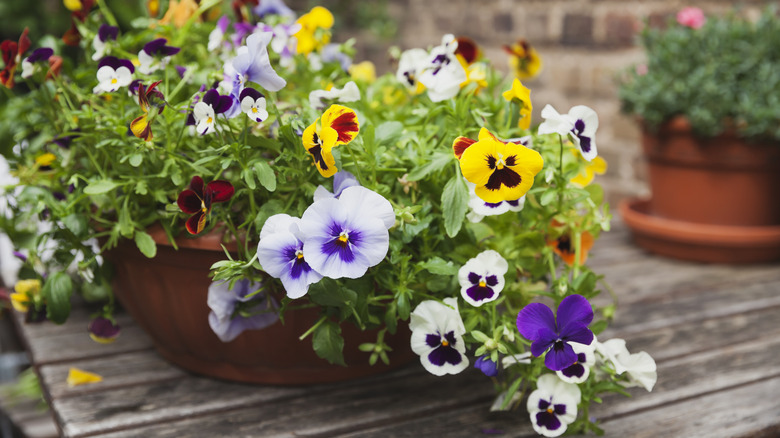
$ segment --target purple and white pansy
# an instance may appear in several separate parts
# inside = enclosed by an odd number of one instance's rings
[[[460,91],[460,84],[467,80],[467,75],[465,70],[458,60],[455,54],[458,44],[456,38],[451,34],[446,34],[442,39],[442,44],[432,49],[428,56],[426,63],[418,80],[427,88],[429,97],[433,102],[437,102],[452,98]]]
[[[168,39],[162,38],[158,38],[145,44],[143,49],[138,53],[139,71],[144,74],[150,74],[165,67],[169,61],[171,56],[177,54],[181,48],[166,45]]]
[[[355,186],[344,189],[339,198],[329,198],[317,200],[309,206],[302,216],[299,226],[304,238],[303,255],[314,270],[329,278],[358,278],[363,276],[369,267],[375,266],[383,260],[389,248],[389,229],[395,224],[395,215],[392,205],[384,197],[362,186]]]
[[[106,24],[102,24],[92,41],[92,45],[94,52],[91,58],[96,61],[105,56],[108,52],[109,47],[108,42],[116,40],[118,35],[118,27],[111,26]]]
[[[636,386],[640,386],[651,392],[657,380],[657,368],[654,359],[647,353],[643,351],[638,353],[632,354],[627,349],[625,340],[618,338],[613,338],[602,343],[594,340],[593,344],[598,356],[600,362],[611,364],[617,375],[627,374],[628,378],[628,387]]]
[[[261,230],[257,253],[258,260],[264,271],[274,278],[279,278],[289,298],[294,299],[300,298],[306,294],[310,285],[319,281],[323,276],[312,269],[304,257],[302,236],[298,226],[300,219],[284,214],[279,214],[269,217]]]
[[[594,336],[588,327],[594,316],[591,305],[583,296],[575,294],[564,298],[559,305],[557,311],[557,321],[550,308],[541,303],[530,303],[519,312],[517,319],[517,326],[520,333],[527,339],[533,341],[531,348],[532,354],[537,357],[546,353],[545,364],[552,371],[562,370],[578,362],[578,355],[573,351],[572,343],[578,343],[588,345],[592,343]]]
[[[534,430],[545,437],[556,437],[562,435],[566,430],[569,424],[573,423],[576,419],[578,411],[577,407],[581,400],[581,391],[577,385],[562,381],[554,374],[544,374],[537,381],[537,389],[530,394],[527,403],[527,407]]]
[[[297,43],[297,39],[293,35],[299,31],[302,27],[300,23],[289,23],[291,24],[280,23],[271,28],[274,36],[270,44],[271,49],[276,53],[280,55],[280,66],[287,67],[291,65],[293,58],[296,53]]]
[[[48,61],[49,59],[54,53],[53,49],[44,47],[35,49],[32,54],[24,59],[21,64],[22,70],[21,76],[26,79],[32,76],[36,71],[38,66],[44,61]],[[46,68],[48,68],[47,64]]]
[[[499,253],[493,250],[486,250],[471,259],[459,269],[458,278],[461,288],[461,294],[465,301],[474,306],[478,307],[485,303],[493,301],[498,298],[498,296],[505,284],[504,276],[508,270],[508,263]]]
[[[98,83],[94,91],[97,92],[113,92],[124,86],[128,86],[132,81],[132,75],[135,70],[134,66],[129,60],[121,59],[112,56],[108,56],[101,59],[98,65],[97,75]]]
[[[233,104],[231,97],[220,95],[216,89],[210,89],[204,94],[203,99],[195,104],[192,115],[193,115],[197,131],[201,136],[214,130],[216,123],[216,115],[227,112]]]
[[[595,135],[598,128],[598,117],[596,112],[592,109],[583,105],[578,105],[571,108],[568,114],[560,114],[549,104],[542,109],[541,115],[545,120],[538,128],[538,134],[549,134],[556,133],[563,136],[568,136],[579,149],[584,159],[591,162],[598,154],[595,139]]]
[[[444,299],[444,303],[431,300],[427,300],[420,303],[411,314],[409,326],[412,332],[411,345],[413,351],[420,356],[421,365],[429,372],[437,376],[459,373],[468,367],[469,361],[465,354],[466,350],[463,337],[466,331],[457,306],[457,300],[451,297]]]
[[[486,202],[477,195],[475,191],[476,185],[470,182],[466,181],[469,191],[469,200],[468,205],[471,211],[466,215],[470,222],[476,223],[481,221],[484,217],[489,216],[500,215],[510,211],[515,212],[521,211],[524,207],[526,195],[516,200],[502,201],[495,203]]]
[[[268,118],[267,103],[263,94],[253,88],[247,87],[240,92],[239,98],[241,110],[251,119],[257,122],[262,122]]]
[[[251,10],[254,14],[261,18],[265,17],[267,15],[278,15],[289,20],[295,20],[295,13],[281,0],[263,0]]]
[[[334,175],[333,180],[333,192],[328,191],[323,185],[318,186],[314,193],[313,197],[314,201],[327,198],[338,198],[346,188],[360,185],[356,177],[351,173],[345,170],[341,170]]]
[[[256,330],[265,328],[275,323],[278,319],[277,309],[278,305],[273,298],[262,291],[258,292],[263,286],[259,283],[254,283],[246,279],[242,279],[237,281],[231,290],[228,282],[212,283],[208,290],[207,304],[211,310],[209,317],[209,324],[213,331],[222,342],[230,342],[245,330]]]
[[[231,94],[238,96],[248,82],[254,82],[266,90],[273,92],[278,91],[286,85],[286,81],[277,74],[271,65],[267,47],[273,36],[273,32],[257,32],[250,35],[246,40],[246,44],[238,48],[236,56],[229,62],[225,64],[224,78],[233,85]]]
[[[568,383],[578,384],[586,381],[590,374],[590,370],[595,363],[595,342],[590,345],[586,345],[572,342],[571,345],[577,357],[577,361],[573,364],[563,369],[556,372],[557,376],[562,380]]]
[[[209,35],[208,41],[207,48],[209,52],[213,52],[217,50],[223,46],[224,37],[226,33],[230,23],[230,19],[227,15],[223,15],[217,22],[215,27]]]
[[[417,48],[405,51],[401,54],[396,75],[397,80],[403,84],[411,93],[416,93],[424,88],[419,81],[420,76],[426,64],[428,57],[428,52],[423,49]]]

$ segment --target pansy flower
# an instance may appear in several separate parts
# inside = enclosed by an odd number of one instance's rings
[[[22,68],[22,72],[21,74],[22,78],[29,78],[35,73],[37,65],[43,61],[48,61],[53,54],[53,49],[49,48],[38,48],[33,51],[31,55],[24,59],[21,64]]]
[[[247,87],[242,90],[239,96],[241,110],[251,119],[257,122],[262,122],[268,118],[268,114],[266,100],[262,93],[252,88]]]
[[[130,129],[133,135],[146,141],[150,141],[153,136],[151,128],[151,123],[152,119],[155,115],[150,113],[150,109],[157,108],[158,116],[164,109],[166,104],[163,94],[155,87],[163,81],[157,81],[146,87],[141,83],[138,84],[137,92],[138,102],[144,114],[134,119],[130,125]]]
[[[504,92],[502,95],[504,99],[510,102],[517,101],[520,106],[520,118],[517,125],[522,129],[529,129],[531,122],[531,114],[533,109],[530,97],[530,90],[522,84],[519,79],[515,78],[510,89]]]
[[[267,15],[278,15],[282,17],[291,18],[295,17],[294,11],[287,6],[282,0],[264,0],[259,2],[252,10],[255,15],[261,18]]]
[[[474,368],[478,369],[484,374],[489,377],[494,377],[498,375],[498,368],[497,363],[492,360],[489,355],[484,355],[477,358],[474,364]]]
[[[698,29],[702,27],[706,22],[706,18],[701,8],[695,7],[685,7],[677,13],[676,18],[677,21],[680,25],[692,28],[693,29]]]
[[[132,75],[135,70],[133,64],[129,60],[121,59],[112,56],[108,56],[101,59],[98,65],[97,78],[99,82],[96,88],[97,91],[109,92],[113,92],[124,86],[128,86],[132,80]]]
[[[293,35],[297,40],[297,53],[308,54],[323,47],[330,42],[331,35],[330,30],[334,23],[334,18],[331,12],[326,8],[319,6],[315,6],[311,11],[299,17],[296,23],[301,26],[300,30]]]
[[[643,351],[638,353],[632,354],[627,350],[625,340],[618,338],[613,338],[602,343],[594,339],[593,345],[602,362],[607,362],[611,364],[616,374],[621,375],[625,374],[629,377],[629,382],[627,386],[640,386],[646,389],[648,392],[652,390],[657,380],[657,372],[656,363],[649,354]]]
[[[527,407],[534,430],[545,437],[556,437],[562,435],[570,424],[576,420],[578,411],[577,407],[581,400],[581,391],[577,385],[564,382],[553,374],[543,374],[537,381],[537,389],[530,394],[527,403]]]
[[[165,67],[169,61],[170,57],[180,51],[180,48],[166,45],[168,39],[162,38],[158,38],[145,44],[143,49],[138,53],[139,71],[144,74],[150,74]]]
[[[281,23],[276,25],[271,29],[274,35],[271,41],[270,46],[273,51],[280,55],[280,64],[284,67],[289,67],[292,63],[293,58],[296,52],[297,40],[291,37],[301,29],[300,24],[296,23],[289,24]]]
[[[331,87],[327,90],[313,90],[309,95],[309,103],[311,107],[317,110],[323,109],[326,105],[322,100],[330,100],[342,102],[352,102],[360,100],[361,96],[359,89],[354,81],[350,81],[341,88]]]
[[[229,342],[233,340],[245,330],[260,330],[277,322],[279,318],[276,312],[278,305],[271,296],[262,291],[256,292],[262,288],[262,284],[252,282],[246,279],[239,279],[230,289],[229,282],[212,283],[208,289],[207,304],[211,310],[208,317],[209,324],[212,330],[222,342]]]
[[[502,142],[482,127],[478,141],[467,145],[465,141],[457,142],[465,137],[459,137],[453,147],[456,156],[460,153],[460,166],[463,176],[470,182],[476,185],[475,192],[480,198],[487,202],[496,203],[503,201],[520,199],[533,185],[535,175],[543,168],[543,159],[539,153],[522,145]]]
[[[22,56],[30,46],[31,42],[28,36],[29,29],[25,28],[17,42],[10,40],[4,40],[0,45],[0,53],[1,51],[4,64],[4,68],[0,73],[0,82],[9,89],[14,87],[14,74],[17,67],[21,60]]]
[[[226,34],[230,21],[229,17],[227,15],[223,15],[217,22],[215,27],[209,35],[208,39],[207,48],[208,52],[212,52],[218,49],[222,46],[225,34]]]
[[[350,65],[348,72],[351,78],[355,80],[367,83],[372,83],[376,81],[376,68],[373,62],[369,61],[362,61],[362,62]]]
[[[584,187],[590,184],[594,179],[596,174],[603,175],[607,170],[607,162],[601,157],[596,157],[584,166],[577,175],[570,180],[571,183],[580,187]]]
[[[477,196],[475,191],[476,185],[467,181],[467,185],[469,189],[469,198],[468,205],[471,209],[467,215],[468,221],[475,223],[479,222],[486,216],[491,216],[500,215],[510,211],[515,212],[521,211],[524,207],[526,197],[525,195],[516,200],[510,200],[493,203],[487,202]]]
[[[590,369],[595,363],[595,342],[592,342],[591,345],[583,345],[572,341],[571,345],[577,357],[577,361],[571,365],[561,370],[556,371],[556,375],[565,382],[570,383],[577,384],[585,382],[588,378],[590,374]]]
[[[210,89],[204,94],[203,99],[195,104],[192,114],[196,125],[196,129],[199,134],[204,135],[214,130],[216,123],[216,116],[223,113],[227,112],[233,104],[233,99],[229,96],[220,95],[216,89]]]
[[[455,55],[457,47],[457,42],[452,34],[447,34],[442,39],[442,44],[432,49],[420,75],[419,80],[427,89],[429,98],[434,102],[439,102],[454,97],[460,89],[462,83],[467,80],[467,75],[465,70]]]
[[[303,145],[312,157],[317,168],[321,175],[326,178],[332,176],[338,171],[332,152],[333,147],[351,142],[357,135],[359,131],[359,124],[356,113],[349,108],[338,105],[331,105],[317,120],[304,130],[302,139]]]
[[[121,331],[120,326],[110,319],[100,316],[91,320],[88,326],[89,335],[92,340],[99,343],[106,344],[114,342],[118,337]]]
[[[462,36],[456,38],[457,46],[454,54],[467,65],[471,65],[480,59],[482,55],[481,51],[475,41],[467,37]]]
[[[111,26],[106,24],[102,24],[99,29],[92,42],[92,46],[94,50],[92,57],[92,59],[96,61],[105,56],[108,48],[107,42],[116,40],[118,35],[118,27]]]
[[[203,179],[198,176],[194,176],[191,181],[188,189],[179,194],[177,201],[179,208],[185,213],[193,215],[186,221],[186,228],[190,234],[199,234],[205,227],[207,218],[211,211],[212,203],[224,202],[229,200],[234,195],[234,189],[231,183],[221,180],[216,180],[204,185]]]
[[[14,287],[14,292],[10,294],[10,300],[15,310],[23,313],[27,313],[29,309],[29,305],[40,298],[42,285],[40,279],[27,279],[23,280],[18,280]]]
[[[312,200],[317,201],[321,199],[332,198],[338,198],[346,188],[354,186],[360,186],[360,185],[356,177],[351,173],[342,169],[334,175],[333,182],[333,192],[328,191],[328,190],[320,184],[315,191]]]
[[[161,24],[172,24],[177,28],[182,28],[197,11],[199,7],[197,0],[170,0],[168,7],[168,9],[165,14],[159,22]]]
[[[597,149],[595,139],[595,134],[598,127],[598,116],[594,110],[584,105],[579,105],[572,107],[568,114],[560,114],[549,104],[542,109],[541,115],[545,120],[538,128],[538,134],[549,134],[556,133],[563,136],[568,136],[579,149],[584,159],[591,162],[597,155]]]
[[[461,294],[465,301],[474,306],[478,307],[485,303],[496,300],[505,284],[504,276],[508,269],[508,263],[499,253],[493,250],[486,250],[471,259],[459,269],[458,275],[458,279],[461,286]]]
[[[553,252],[559,256],[568,266],[573,266],[576,259],[576,244],[572,239],[572,234],[565,233],[555,239],[547,241],[547,245],[552,248]],[[589,252],[592,248],[595,241],[592,235],[588,232],[584,232],[580,234],[580,258],[578,264],[582,265],[586,262]]]
[[[525,40],[520,40],[510,46],[503,46],[504,50],[509,54],[509,64],[516,77],[522,80],[530,79],[536,76],[542,67],[542,61],[535,49]]]
[[[550,308],[541,303],[530,303],[519,312],[517,319],[517,326],[520,333],[527,339],[532,341],[531,351],[534,356],[540,356],[546,352],[545,364],[550,370],[557,371],[562,370],[577,362],[578,358],[571,344],[576,342],[581,344],[590,345],[594,337],[588,326],[593,318],[593,311],[589,302],[583,296],[575,294],[564,298],[558,306],[557,315],[557,321]]]
[[[323,276],[312,269],[305,259],[303,251],[303,236],[298,227],[300,219],[284,214],[278,214],[268,218],[261,231],[257,252],[258,260],[264,271],[272,277],[280,279],[288,297],[292,299],[300,298],[307,293],[309,285],[318,282]]]
[[[286,85],[286,81],[277,74],[271,65],[267,47],[273,36],[273,32],[261,32],[250,35],[246,40],[246,44],[238,48],[236,56],[224,66],[225,85],[231,90],[231,94],[237,98],[248,82],[253,82],[265,89],[272,92],[278,91]]]
[[[411,341],[412,350],[420,356],[421,363],[426,370],[437,376],[442,376],[446,374],[457,374],[467,368],[469,363],[468,359],[465,355],[466,349],[463,337],[466,331],[457,306],[457,300],[451,297],[443,299],[444,303],[431,300],[427,300],[420,303],[411,314],[409,327],[412,332]]]
[[[303,236],[303,255],[308,264],[317,272],[329,278],[360,278],[365,274],[368,268],[376,265],[384,259],[389,248],[389,228],[395,224],[395,213],[389,201],[377,193],[361,186],[345,188],[338,199],[334,198],[321,199],[311,204],[303,214],[299,226]]]
[[[428,53],[422,49],[417,48],[408,50],[402,53],[400,58],[396,75],[397,80],[401,83],[413,94],[420,94],[426,87],[418,80],[426,64]]]

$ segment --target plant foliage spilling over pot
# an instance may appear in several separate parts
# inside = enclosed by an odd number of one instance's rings
[[[377,78],[371,63],[352,64],[353,42],[331,43],[332,13],[318,6],[299,16],[279,1],[237,1],[220,17],[220,1],[173,1],[159,20],[154,10],[121,29],[105,2],[72,2],[74,28],[64,39],[83,48],[75,58],[56,58],[63,44],[49,39],[49,48],[25,35],[17,42],[4,42],[4,118],[17,120],[4,153],[11,168],[1,219],[23,264],[12,300],[17,309],[61,323],[69,316],[69,296],[76,291],[91,300],[107,300],[94,327],[98,339],[118,342],[111,279],[130,312],[147,330],[155,331],[146,312],[156,305],[163,333],[151,333],[156,342],[186,343],[188,352],[222,341],[216,349],[199,352],[218,366],[234,366],[219,348],[257,349],[257,356],[279,355],[279,362],[294,368],[286,350],[258,340],[285,327],[293,331],[292,339],[311,339],[312,359],[337,363],[389,363],[393,352],[409,347],[433,375],[457,374],[472,366],[497,382],[497,410],[518,406],[528,393],[527,409],[535,429],[546,437],[598,429],[588,414],[589,403],[635,384],[650,390],[655,382],[655,363],[645,352],[630,354],[622,339],[596,340],[616,311],[614,304],[594,307],[590,301],[602,291],[601,277],[584,264],[595,239],[609,227],[610,214],[600,187],[591,180],[607,166],[597,153],[598,116],[581,104],[564,113],[546,105],[541,125],[532,130],[530,90],[517,79],[533,76],[542,65],[538,55],[525,40],[507,46],[515,78],[502,78],[472,40],[445,35],[438,46],[397,51],[397,71]],[[180,260],[173,255],[178,246],[202,246],[207,235],[225,245],[224,254]],[[140,277],[153,277],[160,287],[145,300],[127,300]],[[190,268],[187,282],[162,278],[162,265]],[[131,272],[129,266],[146,257],[158,263]],[[353,352],[347,332],[366,333]],[[191,300],[195,310],[177,313],[180,300]],[[195,329],[167,326],[184,320],[195,320]],[[116,264],[114,278],[104,256]],[[29,90],[13,85],[13,78],[25,83]]]

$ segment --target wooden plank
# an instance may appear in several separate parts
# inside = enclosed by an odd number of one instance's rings
[[[140,384],[157,383],[167,380],[189,377],[188,373],[168,363],[152,350],[144,350],[135,352],[120,354],[109,358],[103,357],[76,360],[53,365],[46,365],[39,367],[38,372],[51,397],[57,399],[93,392],[106,391],[118,388]],[[66,382],[68,371],[72,367],[99,374],[103,377],[103,381],[98,383],[69,387]]]
[[[0,410],[26,438],[53,438],[59,435],[54,421],[51,414],[42,401],[38,400],[12,400],[0,397]],[[9,384],[0,385],[0,394],[6,393],[9,389]]]
[[[101,344],[94,341],[84,332],[56,334],[43,337],[30,337],[25,334],[24,336],[27,341],[32,360],[37,366],[62,362],[101,357],[136,351],[148,350],[152,348],[151,341],[139,326],[131,326],[122,328],[122,333],[116,342],[109,344]]]

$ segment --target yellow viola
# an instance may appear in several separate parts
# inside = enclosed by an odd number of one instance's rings
[[[591,161],[587,163],[580,173],[570,180],[572,184],[580,187],[584,187],[590,184],[594,179],[596,174],[603,175],[607,170],[607,162],[601,157],[597,156]]]
[[[351,65],[348,70],[350,75],[352,79],[369,83],[375,82],[376,78],[376,69],[374,64],[370,61],[363,61],[363,62]]]
[[[333,147],[351,142],[357,135],[359,131],[359,124],[356,113],[349,108],[339,105],[331,105],[317,120],[304,130],[302,140],[304,146],[313,159],[315,165],[322,176],[327,178],[334,175],[338,170],[332,152]]]
[[[478,140],[463,150],[460,159],[460,166],[463,176],[470,182],[476,185],[475,192],[477,196],[486,202],[495,203],[511,200],[517,200],[527,193],[533,185],[535,175],[543,168],[543,159],[539,153],[522,145],[503,142],[490,133],[483,127]]]
[[[520,79],[529,79],[534,77],[538,74],[542,67],[542,61],[535,49],[525,40],[521,40],[510,46],[504,46],[504,50],[510,55],[509,60],[509,64],[516,77]]]
[[[37,279],[18,280],[14,287],[14,293],[10,294],[11,303],[15,310],[25,313],[29,310],[29,305],[34,298],[39,296],[41,291],[41,281]]]
[[[518,101],[520,105],[520,118],[517,125],[522,129],[529,129],[531,123],[532,103],[530,97],[530,89],[524,86],[519,79],[515,78],[510,89],[504,92],[502,95],[504,99],[510,102],[514,101]]]
[[[71,11],[80,11],[82,8],[82,4],[80,0],[63,0],[63,3],[66,8]]]
[[[297,40],[297,45],[296,49],[298,53],[307,54],[320,49],[325,45],[329,43],[331,35],[329,29],[334,25],[334,18],[331,12],[327,9],[320,6],[315,6],[310,12],[299,17],[296,23],[301,26],[300,30],[293,35]]]

